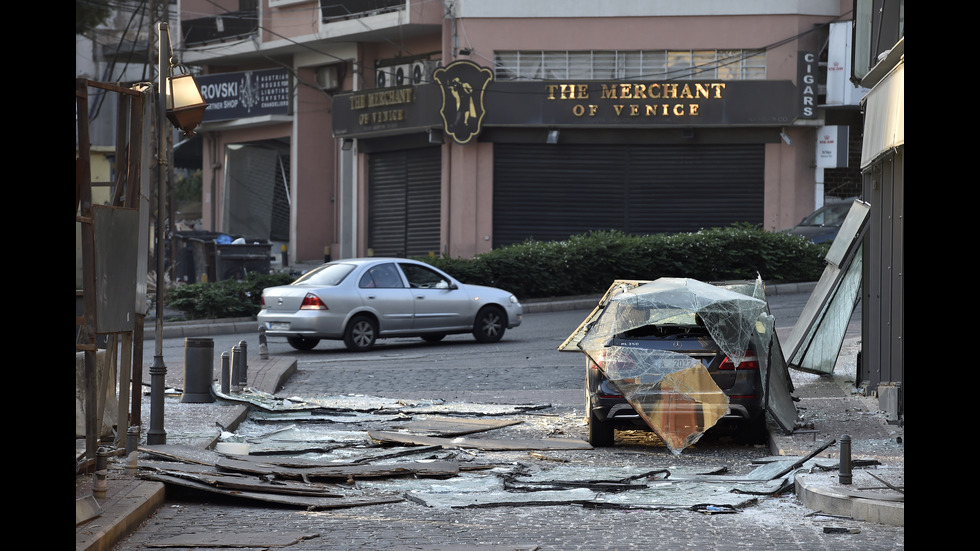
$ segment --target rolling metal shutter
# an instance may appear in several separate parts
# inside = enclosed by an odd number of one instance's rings
[[[619,230],[632,234],[670,233],[696,231],[702,228],[726,226],[736,222],[763,223],[764,191],[764,148],[763,144],[674,145],[496,144],[494,151],[494,248],[520,242],[530,238],[543,241],[557,240],[594,230]]]
[[[440,147],[373,153],[369,161],[370,178],[368,192],[369,196],[368,247],[372,249],[375,256],[424,256],[431,252],[438,253],[440,248],[441,164]]]

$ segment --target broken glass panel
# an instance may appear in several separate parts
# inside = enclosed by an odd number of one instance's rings
[[[662,278],[613,297],[579,346],[588,354],[603,339],[609,340],[616,335],[645,325],[703,326],[722,350],[737,364],[744,359],[748,344],[756,333],[756,322],[766,307],[765,301],[734,291],[695,280],[682,278]]]
[[[802,371],[823,374],[833,374],[848,325],[859,300],[862,281],[862,254],[859,246],[858,253],[848,265],[846,270],[840,278],[833,281],[834,289],[828,293],[828,298],[821,308],[813,324],[806,326],[806,331],[799,334],[801,341],[790,361],[792,366]],[[791,339],[797,334],[795,326]],[[828,270],[839,271],[829,265]]]
[[[867,230],[870,205],[861,201],[854,201],[840,230],[826,257],[827,265],[787,341],[787,361],[789,365],[802,371],[824,374],[833,373],[842,345],[848,324],[859,300],[862,281],[863,251],[861,244]]]

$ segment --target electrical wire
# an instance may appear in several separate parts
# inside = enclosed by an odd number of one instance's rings
[[[759,51],[767,52],[817,31],[849,16],[852,11],[848,11],[829,21],[802,32],[768,44],[758,49],[742,49],[739,54],[680,69],[688,77],[715,71],[719,68],[740,63],[745,59],[758,55]],[[306,42],[300,42],[259,24],[258,10],[255,15],[233,14],[229,11],[224,12],[227,17],[247,21],[254,21],[257,29],[296,46],[331,59],[350,64],[354,72],[364,81],[366,65],[356,60],[345,59],[316,47]],[[454,14],[456,2],[449,0],[441,0],[440,4],[445,10],[445,15],[454,19],[454,24],[458,23],[471,56],[484,60],[496,70],[502,68],[495,59],[491,59],[472,48],[472,44],[468,36],[464,20],[455,18]],[[262,57],[290,71],[298,84],[319,88],[315,83],[300,79],[298,73],[289,65],[261,52],[257,52]],[[323,9],[319,5],[311,8],[298,8],[291,12],[299,15],[310,13],[318,17]],[[405,57],[415,57],[417,54],[405,49],[404,44],[385,38],[383,41],[406,53]],[[216,46],[213,52],[239,45],[251,39],[245,39],[231,43],[224,43]],[[352,18],[368,30],[378,30],[369,26],[362,17]],[[633,78],[665,78],[661,73],[653,75],[640,75]],[[114,6],[130,7],[132,3],[121,1],[109,3]],[[542,79],[528,77],[520,77],[512,80],[538,81]],[[394,77],[394,73],[378,68],[377,70]],[[213,5],[225,10],[213,0],[206,0]],[[666,80],[689,80],[673,77],[667,77]],[[145,7],[146,2],[143,0],[137,5]],[[216,14],[200,14],[207,17],[214,17]],[[512,94],[521,94],[524,92],[501,92]],[[146,11],[134,8],[133,13]],[[329,97],[333,97],[328,91],[323,91]],[[183,48],[182,42],[177,48]]]

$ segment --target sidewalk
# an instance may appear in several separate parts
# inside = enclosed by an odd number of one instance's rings
[[[804,456],[815,450],[821,442],[836,442],[817,455],[824,463],[832,465],[839,460],[839,440],[844,433],[852,437],[852,459],[873,459],[880,463],[875,469],[854,468],[853,485],[841,484],[837,470],[796,473],[796,496],[808,509],[828,515],[839,515],[872,522],[904,526],[904,501],[894,501],[897,492],[871,477],[868,472],[892,485],[904,489],[904,427],[887,424],[877,407],[877,400],[853,393],[847,375],[854,372],[852,348],[860,345],[854,339],[845,341],[840,362],[832,378],[791,371],[799,400],[796,407],[813,428],[797,430],[791,435],[772,433],[770,448],[774,455]],[[124,468],[122,458],[110,458],[105,497],[96,500],[98,509],[94,517],[76,525],[76,550],[108,550],[150,516],[164,503],[165,489],[162,483],[142,480],[133,472]],[[168,408],[166,422],[168,443],[211,448],[218,438],[217,426],[233,432],[249,413],[244,405],[182,403],[176,408]],[[249,387],[274,394],[297,369],[295,360],[271,357],[266,360],[249,358]],[[166,323],[164,329],[174,336],[199,336],[239,330],[235,326],[245,321],[235,320],[227,324]],[[581,297],[580,302],[562,303],[541,302],[525,304],[525,312],[555,311],[559,309],[590,308],[596,303],[596,297]],[[85,499],[82,503],[92,506],[93,474],[76,475],[76,500]],[[247,330],[254,330],[254,320],[249,320]],[[76,519],[81,508],[76,502]]]
[[[877,399],[853,392],[854,361],[860,345],[859,338],[844,341],[840,358],[832,376],[812,375],[791,370],[798,410],[807,423],[789,436],[772,430],[770,448],[775,455],[803,456],[817,449],[822,443],[833,441],[818,457],[821,464],[833,468],[829,470],[798,471],[795,476],[795,493],[800,502],[812,511],[894,526],[904,526],[904,427],[888,423],[878,407]],[[842,438],[846,434],[851,440],[852,478],[851,484],[842,484],[839,470]],[[865,468],[855,465],[860,460],[875,461],[878,465]]]
[[[124,468],[124,458],[111,458],[107,473],[106,496],[98,500],[99,515],[82,524],[76,523],[76,550],[106,551],[136,528],[164,503],[165,495],[164,483],[139,479],[136,473]],[[173,404],[168,402],[165,423],[168,444],[187,445],[204,449],[212,447],[220,435],[219,426],[232,432],[246,417],[249,409],[243,405],[223,405],[215,403],[183,403]],[[266,360],[249,358],[249,386],[261,391],[273,393],[284,384],[296,369],[296,361],[272,357]],[[76,501],[93,494],[94,474],[81,474],[76,477]],[[79,506],[76,502],[76,519],[79,513]],[[89,499],[85,506],[92,505]]]

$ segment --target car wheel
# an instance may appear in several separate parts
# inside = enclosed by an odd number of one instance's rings
[[[608,421],[598,419],[590,409],[588,417],[588,441],[594,447],[610,447],[614,445],[615,435],[614,429],[612,423]]]
[[[446,335],[444,334],[431,334],[427,335],[422,335],[421,338],[425,341],[429,343],[435,343],[440,341],[444,339]]]
[[[358,352],[367,351],[374,347],[377,336],[378,330],[376,322],[370,317],[361,315],[352,319],[348,325],[344,333],[344,343],[348,350]]]
[[[478,342],[485,343],[491,343],[500,341],[506,329],[506,315],[499,307],[489,306],[482,309],[477,315],[473,329],[473,335]]]
[[[313,349],[320,341],[321,339],[301,337],[287,337],[288,344],[295,349],[305,351]]]

